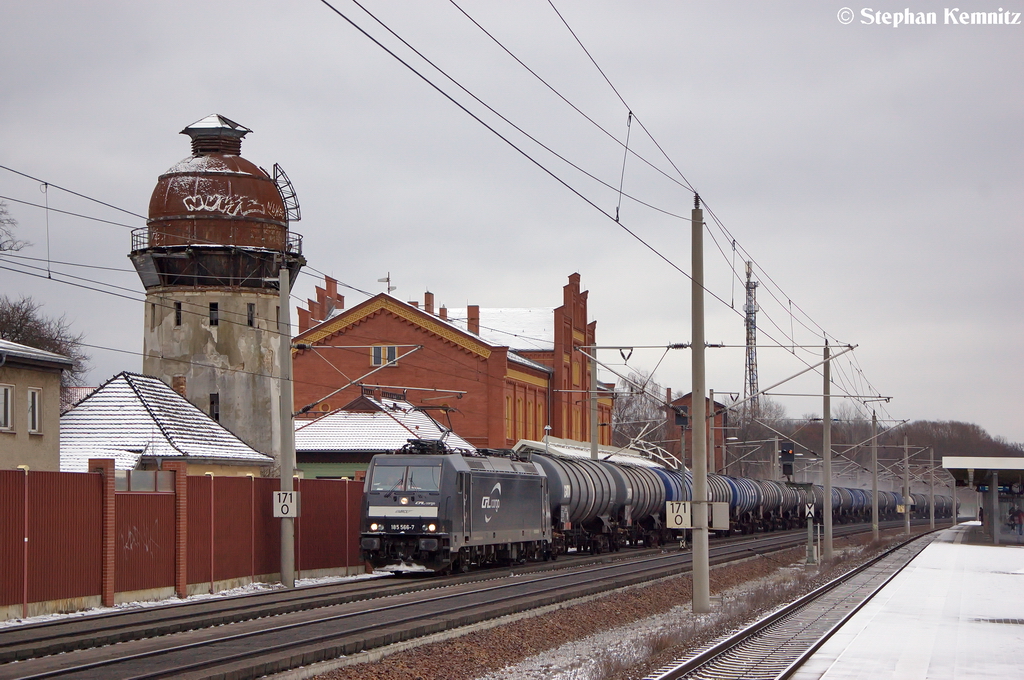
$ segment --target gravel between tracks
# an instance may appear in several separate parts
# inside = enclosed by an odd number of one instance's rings
[[[374,662],[348,666],[316,677],[320,680],[476,680],[504,669],[543,652],[578,642],[562,652],[580,672],[569,674],[574,678],[596,680],[615,678],[634,680],[758,616],[796,598],[845,571],[859,565],[903,535],[898,529],[882,533],[883,541],[871,544],[869,534],[834,540],[838,558],[818,569],[793,569],[804,557],[804,548],[795,548],[713,568],[710,575],[712,596],[725,594],[712,615],[693,615],[687,611],[679,633],[650,632],[627,659],[613,650],[597,650],[581,641],[596,633],[630,625],[691,600],[691,576],[672,577],[651,585],[633,587],[591,601],[405,651],[401,651]]]

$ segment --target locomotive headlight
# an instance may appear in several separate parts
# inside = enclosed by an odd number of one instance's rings
[[[380,529],[380,525],[376,523],[371,523],[369,529],[370,527],[370,531],[376,532]]]
[[[436,525],[432,523],[427,526],[427,531],[432,532],[436,531]]]
[[[406,497],[402,497],[400,500],[400,504],[405,505],[406,505],[409,503],[409,499]]]

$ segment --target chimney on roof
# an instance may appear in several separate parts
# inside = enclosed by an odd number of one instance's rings
[[[439,310],[439,317],[444,320],[448,320],[448,311],[446,307],[445,306],[441,306]]]
[[[469,332],[478,336],[480,332],[480,322],[479,305],[470,305],[467,307],[468,319],[467,324]]]
[[[434,294],[428,291],[424,293],[424,308],[427,313],[433,315],[434,313]]]
[[[178,393],[181,397],[186,398],[187,384],[187,379],[185,375],[174,375],[172,378],[172,382],[171,386],[174,391]]]
[[[408,301],[408,304],[418,309],[419,309],[419,302],[417,301]]]
[[[217,114],[212,114],[185,128],[181,133],[189,135],[192,141],[193,156],[200,156],[214,153],[232,155],[240,155],[240,147],[242,138],[252,130]]]

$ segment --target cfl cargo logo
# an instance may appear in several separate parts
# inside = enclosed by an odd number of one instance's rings
[[[489,495],[482,498],[481,509],[494,511],[494,513],[485,512],[485,522],[489,523],[500,507],[501,484],[498,482],[493,487]]]
[[[939,25],[939,15],[936,11],[916,12],[909,8],[893,11],[888,11],[865,7],[859,11],[860,24],[886,26],[894,28],[922,25]],[[1021,25],[1021,12],[1010,11],[1000,7],[995,11],[962,11],[957,7],[942,9],[942,25]],[[853,23],[857,16],[854,10],[848,7],[842,7],[837,14],[838,21],[846,26]]]

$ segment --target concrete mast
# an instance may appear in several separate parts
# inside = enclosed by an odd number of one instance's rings
[[[693,475],[692,520],[693,546],[692,564],[693,576],[692,609],[695,613],[710,613],[709,554],[708,534],[707,453],[705,379],[704,291],[703,280],[703,216],[699,196],[695,194],[691,220],[691,244],[692,278],[691,292],[692,354],[692,455]]]

